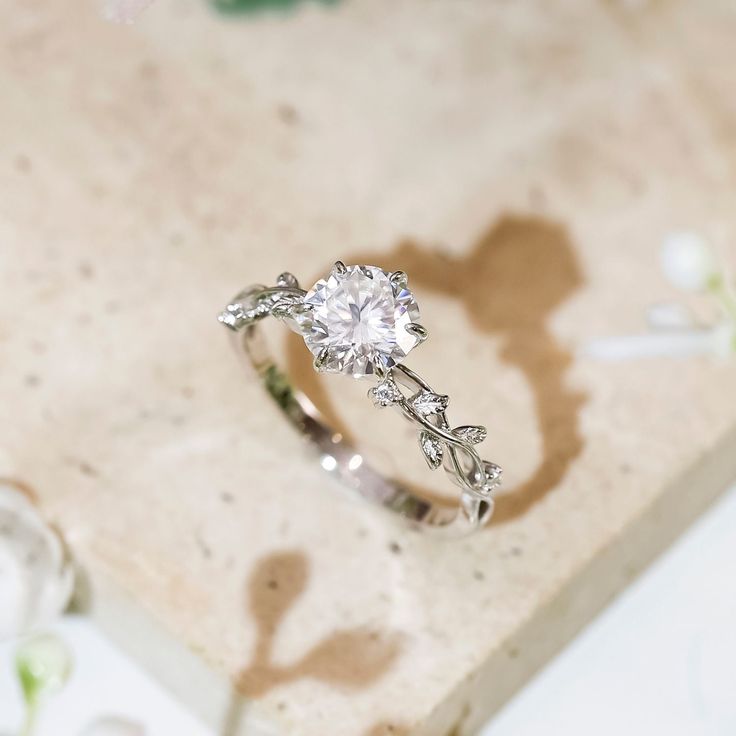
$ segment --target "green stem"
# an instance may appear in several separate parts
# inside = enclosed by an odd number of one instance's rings
[[[726,315],[736,324],[736,297],[730,287],[726,280],[722,275],[715,276],[708,287],[711,292],[717,299]]]
[[[26,709],[24,721],[19,736],[32,736],[35,729],[36,720],[38,713],[37,703],[34,700],[26,703]]]

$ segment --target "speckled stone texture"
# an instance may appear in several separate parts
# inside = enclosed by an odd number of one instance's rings
[[[469,734],[701,510],[736,472],[736,364],[701,358],[603,363],[575,356],[588,339],[643,331],[647,305],[678,296],[660,274],[656,256],[662,239],[675,228],[695,227],[735,259],[736,140],[735,11],[732,2],[586,3],[421,2],[417,0],[346,0],[331,7],[303,2],[293,13],[219,17],[198,0],[157,0],[133,27],[106,24],[96,3],[4,2],[0,42],[0,386],[4,420],[0,429],[0,472],[33,488],[45,514],[61,528],[89,580],[94,615],[224,734],[379,736]],[[237,290],[290,269],[309,286],[337,259],[407,271],[432,337],[407,362],[452,399],[455,418],[489,425],[488,453],[506,469],[506,485],[490,530],[451,544],[411,533],[339,491],[235,359],[215,315]],[[383,468],[418,484],[442,483],[425,468],[411,426],[371,406],[363,387],[341,376],[315,377],[304,342],[284,329],[270,335],[319,407],[367,440],[364,447]],[[693,298],[690,305],[707,317],[707,305]]]

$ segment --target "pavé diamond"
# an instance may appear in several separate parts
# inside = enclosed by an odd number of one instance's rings
[[[375,373],[377,368],[386,369],[400,362],[420,341],[417,336],[407,331],[406,326],[419,320],[419,310],[413,295],[403,282],[392,284],[386,271],[372,266],[348,266],[342,274],[334,270],[328,278],[318,281],[306,296],[304,302],[312,310],[302,318],[301,327],[307,346],[315,356],[324,355],[324,349],[328,351],[324,361],[324,370],[344,373],[357,378]]]
[[[375,405],[379,407],[388,407],[398,402],[403,398],[401,392],[395,383],[391,380],[387,378],[369,391],[369,395],[373,400]]]

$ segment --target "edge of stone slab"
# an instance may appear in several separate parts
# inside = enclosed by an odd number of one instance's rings
[[[235,690],[226,675],[219,673],[202,658],[172,634],[128,594],[121,590],[104,576],[85,570],[87,590],[79,607],[111,640],[148,672],[207,727],[219,736],[286,736],[286,728],[260,712],[258,705],[246,699]]]
[[[736,482],[736,426],[709,451],[663,491],[621,534],[602,549],[511,637],[500,646],[483,666],[452,690],[440,704],[409,732],[408,736],[472,736],[545,665],[687,529],[722,493]]]

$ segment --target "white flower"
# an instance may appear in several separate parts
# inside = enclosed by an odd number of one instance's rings
[[[142,725],[126,719],[111,717],[104,717],[96,720],[85,728],[80,736],[145,736],[145,731]]]
[[[46,625],[63,612],[72,594],[74,578],[71,566],[66,558],[63,546],[58,536],[44,521],[28,498],[10,483],[0,481],[0,640],[11,637]]]
[[[50,634],[44,634],[32,638],[22,644],[16,654],[16,669],[26,702],[31,708],[35,707],[41,698],[60,691],[68,681],[72,668],[72,655],[67,645],[57,636]]]
[[[681,232],[672,234],[666,239],[662,249],[661,258],[662,267],[667,278],[677,287],[689,291],[704,291],[718,275],[718,268],[716,260],[711,250],[704,239],[695,232]]]

